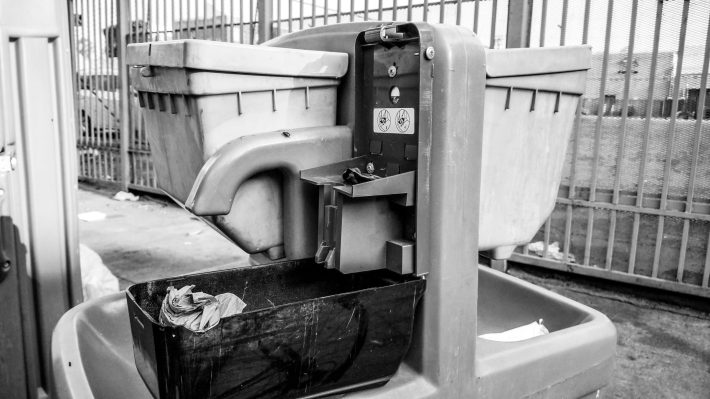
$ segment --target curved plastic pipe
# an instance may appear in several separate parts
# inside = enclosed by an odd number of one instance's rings
[[[197,216],[223,215],[229,213],[236,193],[243,182],[257,173],[275,169],[281,171],[284,177],[283,186],[284,244],[286,256],[291,259],[299,259],[313,256],[316,250],[317,228],[317,192],[314,187],[301,183],[299,175],[301,170],[337,162],[351,157],[352,149],[352,135],[349,128],[328,126],[262,133],[238,138],[221,147],[202,167],[185,203],[185,207]]]

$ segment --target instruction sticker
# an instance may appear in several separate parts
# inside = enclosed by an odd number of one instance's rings
[[[415,121],[414,108],[374,108],[373,113],[373,131],[376,133],[403,134],[414,134]]]

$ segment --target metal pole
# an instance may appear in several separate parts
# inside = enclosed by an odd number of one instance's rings
[[[273,19],[273,2],[270,0],[257,0],[258,22],[258,32],[259,38],[258,43],[262,43],[272,38],[272,34],[271,27]]]
[[[126,56],[127,36],[130,26],[130,16],[129,5],[127,1],[117,1],[118,8],[117,12],[118,20],[118,35],[119,49],[118,60],[120,96],[120,149],[121,171],[121,178],[123,190],[128,190],[130,169],[128,152],[130,132],[129,120],[130,116],[129,105],[130,98],[129,95],[128,68],[126,64]]]
[[[508,9],[506,47],[509,48],[515,48],[530,47],[530,37],[532,6],[532,0],[510,1]]]

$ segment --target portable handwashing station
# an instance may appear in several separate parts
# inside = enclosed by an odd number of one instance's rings
[[[611,376],[616,340],[615,326],[601,313],[518,279],[478,265],[479,250],[496,259],[507,258],[515,246],[529,242],[553,209],[570,132],[591,60],[590,47],[486,50],[471,31],[458,27],[420,23],[365,23],[330,25],[286,35],[259,46],[187,40],[129,45],[131,76],[145,119],[160,189],[249,253],[266,253],[272,262],[228,270],[177,277],[134,285],[125,293],[82,304],[65,314],[53,336],[54,374],[57,398],[312,398],[343,394],[348,398],[596,398]],[[188,285],[209,293],[233,292],[248,304],[243,313],[223,320],[204,334],[159,324],[157,314],[168,287]],[[503,342],[479,337],[525,325],[542,318],[550,334]]]

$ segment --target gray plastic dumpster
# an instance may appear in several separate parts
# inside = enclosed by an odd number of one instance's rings
[[[156,170],[158,187],[179,203],[184,205],[201,167],[223,145],[242,136],[277,130],[324,126],[334,126],[336,121],[337,85],[347,69],[347,55],[342,53],[289,49],[279,50],[263,46],[238,45],[211,41],[184,40],[179,42],[152,43],[145,46],[130,46],[127,58],[128,65],[142,65],[130,71],[132,85],[137,92]],[[228,214],[204,218],[248,253],[268,252],[272,258],[283,257],[283,223],[280,175],[266,172],[251,177],[230,200],[233,208]],[[290,257],[306,257],[305,253],[290,253]],[[332,158],[341,155],[334,151]],[[319,157],[328,157],[328,151]]]
[[[601,313],[523,281],[477,265],[478,250],[510,247],[532,236],[552,208],[568,134],[590,60],[589,48],[486,51],[476,37],[465,28],[421,23],[392,24],[360,23],[315,28],[282,37],[267,44],[276,52],[286,48],[348,54],[347,72],[339,82],[335,126],[285,127],[246,134],[225,143],[209,157],[176,139],[176,147],[199,154],[199,173],[182,176],[167,162],[157,171],[190,187],[178,201],[195,214],[209,218],[234,212],[234,198],[253,176],[265,172],[280,176],[284,255],[305,254],[312,266],[355,278],[374,272],[395,284],[402,278],[426,283],[423,297],[404,306],[416,308],[409,349],[396,372],[373,381],[358,379],[363,370],[335,363],[338,374],[328,372],[334,352],[320,351],[312,338],[302,344],[315,348],[304,357],[289,349],[287,358],[308,360],[291,364],[279,360],[277,370],[256,370],[275,375],[279,394],[270,389],[258,397],[322,397],[341,393],[350,398],[444,398],[595,397],[608,382],[612,371],[616,337],[614,325]],[[157,306],[162,294],[156,293],[153,304],[128,298],[131,312],[119,295],[85,304],[65,314],[54,333],[53,352],[57,397],[122,397],[122,388],[138,398],[152,395],[142,380],[170,381],[155,396],[195,397],[200,388],[206,397],[241,397],[243,386],[236,381],[233,387],[187,384],[175,379],[176,365],[139,362],[165,350],[145,344],[150,338],[135,321],[136,316]],[[387,356],[385,344],[371,337],[371,330],[389,331],[399,319],[352,310],[357,324],[342,323],[350,337],[354,328],[371,355]],[[550,334],[503,342],[481,338],[482,334],[502,332],[543,318]],[[141,61],[133,70],[134,78],[145,79],[142,91],[149,91],[151,78],[161,76],[159,68],[192,69],[184,56],[164,66]],[[241,364],[223,351],[214,351],[199,364],[210,375],[221,375],[224,361],[240,370],[263,363]],[[315,337],[318,323],[307,323],[303,333],[284,338],[278,348],[299,348],[299,337]],[[164,53],[184,54],[186,42],[162,43]],[[307,292],[308,280],[294,285],[282,279],[283,291]],[[166,142],[172,132],[155,123],[152,138]],[[342,304],[349,309],[368,309],[364,298]],[[134,336],[144,340],[134,365]],[[173,327],[150,324],[160,337]],[[535,185],[528,193],[519,192],[515,185]],[[327,385],[321,384],[323,375],[338,375]],[[264,358],[274,360],[275,353],[264,347]],[[330,303],[327,294],[310,303]],[[158,47],[136,46],[149,54]],[[274,309],[295,305],[277,302]],[[388,311],[399,314],[406,308],[392,308]],[[367,295],[353,287],[355,297]],[[205,349],[195,340],[196,352]],[[258,307],[247,312],[269,312]],[[190,276],[178,280],[189,285]],[[362,177],[353,178],[354,167]]]

